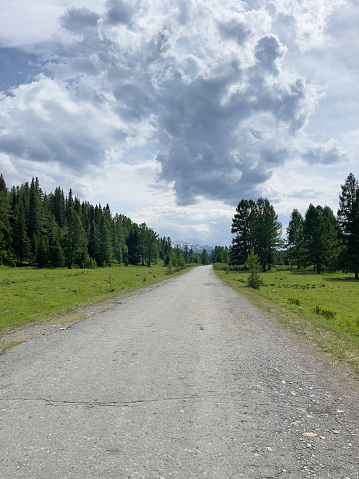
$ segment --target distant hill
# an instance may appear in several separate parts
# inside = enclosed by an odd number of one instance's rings
[[[188,248],[188,250],[192,249],[194,253],[199,253],[200,255],[205,248],[206,250],[209,255],[214,248],[214,247],[207,245],[202,245],[181,241],[175,241],[171,243],[174,248],[178,247],[177,246],[182,250],[184,250],[186,245]]]

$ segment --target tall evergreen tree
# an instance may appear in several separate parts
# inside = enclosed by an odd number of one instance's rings
[[[15,210],[14,239],[13,245],[14,251],[20,262],[20,265],[22,265],[24,260],[29,259],[30,251],[30,243],[27,232],[27,226],[25,210],[23,196],[21,196]]]
[[[86,256],[87,251],[86,246],[87,248],[87,243],[85,233],[78,215],[72,206],[68,208],[67,217],[67,223],[65,239],[66,248],[65,249],[67,265],[70,270],[75,262],[82,263],[84,256]]]
[[[252,244],[252,223],[253,213],[255,209],[255,202],[252,200],[246,200],[242,199],[239,203],[236,209],[236,212],[232,221],[231,233],[237,235],[232,239],[231,256],[231,260],[232,264],[245,264]]]
[[[27,216],[28,228],[28,234],[30,239],[33,235],[39,236],[43,233],[42,229],[43,225],[42,218],[42,202],[38,178],[36,178],[36,183],[34,178],[32,178],[29,193],[29,208]]]
[[[51,266],[55,268],[62,267],[65,263],[65,257],[63,249],[60,242],[61,234],[61,229],[57,223],[56,219],[54,214],[50,214],[50,219],[48,225],[48,236],[49,244],[48,259]],[[51,204],[51,198],[50,201]]]
[[[58,186],[55,190],[54,194],[51,195],[51,207],[52,213],[53,213],[60,228],[64,228],[66,220],[65,211],[65,198],[63,190],[59,187]]]
[[[334,214],[331,208],[326,206],[322,209],[321,224],[321,233],[324,237],[323,254],[323,263],[329,270],[335,271],[338,267],[341,248],[339,237],[339,228],[337,219]]]
[[[144,257],[148,267],[157,260],[158,254],[158,245],[157,241],[158,239],[158,235],[150,228],[146,228],[145,232],[144,233],[143,243],[144,247]]]
[[[111,266],[112,256],[113,258],[112,238],[110,224],[111,219],[106,216],[108,215],[104,213],[102,217],[100,229],[100,234],[99,257],[99,267],[104,265]]]
[[[303,232],[303,244],[306,252],[305,255],[305,259],[307,264],[312,264],[314,269],[320,274],[322,265],[321,258],[321,250],[323,239],[320,235],[320,222],[319,224],[320,212],[319,207],[314,207],[314,205],[310,204],[306,212],[304,221]]]
[[[297,209],[293,209],[287,230],[287,240],[288,256],[291,263],[297,266],[298,270],[302,264],[304,252],[303,249],[303,228],[304,220],[301,214]]]
[[[270,267],[274,260],[274,255],[275,251],[281,244],[281,225],[275,212],[274,208],[266,198],[259,198],[256,203],[252,200],[241,200],[237,208],[232,223],[232,232],[237,236],[232,240],[231,257],[232,264],[244,264],[252,247],[259,256],[263,271]]]
[[[37,237],[35,234],[34,237],[35,250],[34,257],[34,263],[38,269],[42,268],[48,264],[49,256],[49,246],[47,238],[41,237]]]
[[[344,247],[342,257],[342,263],[345,268],[355,273],[355,279],[359,279],[359,184],[354,175],[350,172],[343,186],[341,184],[341,194],[339,197],[339,208],[337,214],[341,237]]]
[[[125,239],[125,233],[123,223],[120,215],[116,214],[113,220],[113,245],[114,257],[118,263],[127,263],[127,255],[128,251]]]
[[[324,266],[332,268],[335,264],[339,249],[338,234],[336,220],[332,210],[328,207],[323,207],[319,205],[315,208],[313,204],[310,204],[305,215],[303,227],[303,235],[304,257],[307,264],[312,264],[317,273],[320,274]]]
[[[9,197],[5,181],[2,174],[0,174],[0,264],[4,263],[9,257],[12,239],[12,234],[10,220],[10,206]]]
[[[132,225],[131,229],[126,240],[126,242],[128,249],[128,260],[130,264],[137,264],[141,261],[140,246],[139,230],[138,225]]]
[[[252,236],[252,244],[256,254],[258,254],[263,271],[266,271],[267,266],[269,270],[274,262],[275,251],[281,244],[281,234],[282,224],[278,221],[278,217],[275,212],[274,208],[266,198],[259,198],[256,203],[253,221]]]
[[[204,265],[208,265],[209,263],[209,256],[207,251],[205,250],[207,249],[203,249],[203,250],[201,254],[201,263]]]

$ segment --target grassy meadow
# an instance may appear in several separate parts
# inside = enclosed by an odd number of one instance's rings
[[[0,335],[7,330],[17,328],[26,324],[69,312],[80,306],[92,304],[127,291],[132,291],[142,286],[153,284],[168,277],[168,271],[166,267],[155,265],[150,268],[145,266],[115,266],[107,268],[100,268],[87,270],[75,269],[50,269],[12,268],[0,267]]]
[[[298,334],[306,341],[314,346],[318,350],[349,365],[355,372],[359,374],[359,281],[355,281],[353,276],[339,272],[318,274],[313,271],[306,270],[300,271],[288,268],[276,268],[261,274],[263,284],[258,291],[246,285],[249,273],[243,270],[232,270],[225,266],[215,265],[215,271],[220,278],[281,324]]]

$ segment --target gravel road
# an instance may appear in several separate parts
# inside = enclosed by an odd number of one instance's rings
[[[1,357],[0,402],[0,477],[6,479],[20,478],[171,479],[207,478],[214,479],[316,478],[351,479],[359,478],[358,411],[359,387],[348,373],[324,364],[291,335],[283,331],[239,295],[220,281],[210,267],[201,267],[157,285],[142,294],[126,298],[111,308],[61,331],[29,341],[9,350]]]

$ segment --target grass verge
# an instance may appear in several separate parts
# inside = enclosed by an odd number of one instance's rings
[[[167,268],[157,265],[150,268],[142,266],[118,266],[88,270],[72,269],[55,269],[12,268],[0,267],[0,334],[13,329],[54,316],[62,316],[57,318],[57,322],[66,322],[75,320],[70,312],[79,307],[96,303],[115,296],[121,293],[133,291],[141,287],[150,285],[169,277]],[[171,274],[180,274],[180,272]]]
[[[248,272],[241,270],[234,270],[228,269],[215,269],[216,275],[230,286],[244,296],[253,304],[262,310],[270,317],[298,335],[328,357],[346,364],[357,374],[359,374],[359,282],[342,273],[327,273],[319,275],[311,271],[298,271],[287,268],[276,268],[261,275],[264,283],[258,291],[247,286]]]

